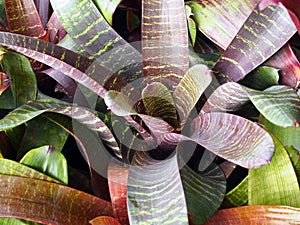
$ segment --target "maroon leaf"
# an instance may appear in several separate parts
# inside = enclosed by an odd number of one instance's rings
[[[8,75],[2,72],[0,72],[0,95],[7,89],[10,87],[10,80]]]
[[[56,44],[62,40],[65,36],[67,33],[65,29],[64,29],[57,16],[55,13],[53,13],[49,20],[48,24],[47,25],[48,30],[49,34],[49,41],[52,43]]]

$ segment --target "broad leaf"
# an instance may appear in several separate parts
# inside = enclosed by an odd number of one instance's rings
[[[157,82],[153,82],[145,87],[143,90],[142,94],[142,98],[147,114],[147,115],[160,118],[172,125],[173,127],[177,127],[178,125],[178,121],[177,114],[174,101],[172,96],[168,88],[161,83]]]
[[[295,149],[291,146],[287,146],[286,149],[288,153],[294,167],[295,172],[297,176],[298,181],[300,184],[300,153]]]
[[[93,1],[98,8],[101,12],[102,14],[110,25],[112,25],[113,19],[113,15],[117,7],[120,3],[123,0],[100,0],[93,0]]]
[[[122,225],[129,225],[128,213],[127,206],[127,184],[129,171],[129,167],[125,167],[125,166],[115,161],[111,161],[108,168],[108,181],[111,200],[114,213],[115,216]]]
[[[43,146],[38,148],[30,150],[21,160],[20,163],[21,163],[37,170],[45,174],[58,180],[64,184],[68,185],[68,175],[67,162],[64,156],[58,150],[54,150],[52,146]]]
[[[112,209],[110,203],[98,198],[71,188],[51,182],[14,176],[0,175],[0,187],[1,191],[0,206],[1,208],[0,217],[26,219],[36,222],[50,224],[67,224],[77,225],[87,224],[89,220],[101,215],[106,216],[112,216]]]
[[[214,67],[213,70],[219,73],[219,81],[222,83],[229,81],[238,81],[245,77],[250,72],[266,60],[275,53],[295,34],[297,30],[285,7],[281,5],[269,6],[262,11],[255,9],[249,17],[234,39],[222,55]]]
[[[32,69],[30,63],[27,58],[17,53],[7,52],[4,56],[3,60],[1,62],[2,67],[5,73],[8,74],[11,79],[11,83],[10,85],[16,106],[19,106],[25,104],[31,100],[35,100],[37,95],[37,83],[35,74]]]
[[[283,127],[294,126],[296,121],[300,121],[300,114],[298,113],[300,108],[300,100],[297,95],[295,91],[291,88],[284,86],[273,86],[261,92],[253,89],[247,88],[243,86],[233,82],[229,82],[221,86],[210,96],[208,100],[205,104],[202,109],[203,112],[220,111],[235,111],[248,102],[251,101],[261,114],[265,117],[270,121],[275,124]]]
[[[255,168],[269,163],[273,153],[274,147],[272,139],[265,130],[256,124],[246,119],[235,115],[215,112],[216,113],[209,113],[199,114],[199,116],[193,120],[191,127],[189,136],[173,133],[168,133],[161,136],[159,141],[162,148],[169,149],[173,149],[181,140],[189,140],[194,141],[220,157],[247,168]]]
[[[143,64],[143,70],[144,76],[157,76],[171,79],[177,84],[189,68],[188,51],[188,36],[184,4],[184,1],[176,0],[171,2],[167,0],[157,1],[145,0],[147,1],[142,1],[142,42]]]
[[[299,215],[300,215],[300,208],[295,208],[284,206],[245,206],[243,207],[237,207],[229,209],[224,209],[217,212],[205,225],[213,225],[218,224],[222,225],[233,224],[257,224],[272,225],[276,224],[280,225],[291,224],[296,224],[300,223]]]
[[[200,97],[204,92],[211,82],[212,80],[212,76],[210,71],[207,66],[201,64],[191,67],[181,80],[174,92],[173,96],[181,121],[185,121],[195,106]]]
[[[256,169],[251,169],[249,172],[248,184],[249,198],[249,205],[284,205],[296,207],[300,207],[300,191],[297,177],[294,168],[287,152],[283,145],[274,136],[275,152],[270,164]]]
[[[226,49],[239,30],[240,29],[259,1],[258,0],[242,1],[237,1],[223,0],[220,2],[215,0],[205,1],[206,2],[198,1],[191,1],[187,3],[192,9],[193,17],[197,25],[199,30],[202,32],[223,49]]]
[[[247,204],[248,202],[248,177],[246,177],[233,189],[227,193],[226,194],[226,199],[225,197],[227,203],[230,207],[243,206]]]
[[[299,126],[295,126],[296,124],[292,125],[294,126],[282,127],[278,126],[272,123],[262,116],[261,116],[259,120],[260,123],[275,136],[277,137],[284,146],[289,146],[291,145],[300,152],[300,138],[299,140],[300,132],[300,128]]]
[[[181,182],[176,154],[170,158],[165,160],[159,161],[152,158],[145,152],[137,152],[134,159],[133,163],[130,168],[127,193],[127,203],[128,207],[130,224],[188,224],[188,219],[187,212],[183,188]]]
[[[186,165],[180,170],[180,173],[187,203],[187,206],[191,220],[195,224],[201,224],[207,221],[219,208],[223,200],[225,194],[226,188],[226,181],[224,175],[217,165],[211,164],[205,171],[195,172]]]
[[[67,34],[65,30],[59,20],[56,14],[54,13],[53,13],[49,20],[48,24],[47,22],[47,27],[49,35],[49,42],[56,44],[60,42],[66,35]]]
[[[264,63],[265,65],[280,69],[281,77],[281,79],[280,84],[287,85],[293,88],[294,88],[298,87],[300,80],[300,64],[297,58],[291,48],[290,45],[286,45],[278,52],[266,62]]]
[[[6,15],[7,15],[8,24],[10,32],[17,33],[38,38],[44,35],[45,31],[39,15],[34,2],[33,0],[5,0]]]
[[[45,145],[51,145],[56,150],[61,151],[65,144],[68,137],[68,133],[62,128],[56,124],[50,121],[46,118],[40,116],[27,122],[27,128],[25,132],[21,143],[18,149],[18,153],[17,157],[18,161],[22,157],[31,149],[39,147]],[[40,125],[43,124],[43,126]]]

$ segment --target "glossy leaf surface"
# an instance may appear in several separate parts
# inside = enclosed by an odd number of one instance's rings
[[[21,160],[20,163],[21,163],[37,170],[55,179],[60,181],[64,184],[68,185],[68,173],[67,162],[64,156],[58,150],[54,150],[52,146],[43,146],[38,148],[30,150]]]

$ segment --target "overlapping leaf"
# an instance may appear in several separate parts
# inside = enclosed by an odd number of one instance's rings
[[[209,98],[206,104],[202,109],[203,112],[218,111],[232,111],[236,110],[246,103],[250,100],[259,111],[264,116],[270,121],[275,124],[284,127],[295,126],[295,122],[300,120],[299,108],[300,110],[300,101],[297,95],[293,89],[285,86],[273,86],[263,91],[263,92],[250,89],[233,82],[229,82],[219,87]]]
[[[119,221],[112,217],[104,216],[100,216],[95,218],[89,222],[92,225],[122,225],[119,222]]]
[[[226,209],[218,211],[205,225],[213,225],[218,224],[222,225],[233,224],[260,224],[269,225],[278,224],[282,225],[287,224],[296,224],[300,223],[299,215],[300,215],[300,208],[295,208],[284,206],[245,206],[243,207],[238,207],[230,209]]]
[[[28,219],[35,222],[50,224],[67,224],[77,225],[88,224],[88,221],[95,217],[103,215],[112,216],[112,211],[110,203],[98,198],[65,186],[45,181],[20,177],[14,176],[0,175],[0,183],[1,193],[0,204],[1,208],[0,217],[8,217],[13,218]]]
[[[7,89],[10,87],[10,80],[7,74],[6,74],[2,72],[0,74],[0,95]]]
[[[188,56],[188,36],[185,13],[184,2],[180,0],[175,0],[169,1],[165,0],[161,1],[142,1],[142,41],[143,63],[143,70],[144,76],[150,76],[168,77],[174,81],[176,85],[188,69],[189,65]]]
[[[274,6],[269,6],[262,11],[255,9],[251,14],[245,23],[226,50],[222,55],[214,67],[213,70],[220,73],[220,82],[234,81],[238,81],[245,77],[252,70],[265,61],[276,52],[295,34],[297,30],[285,7],[281,5]]]
[[[32,69],[30,63],[27,58],[19,54],[11,52],[6,52],[3,59],[1,62],[2,67],[6,74],[8,74],[11,79],[11,83],[10,85],[12,92],[14,100],[15,105],[18,106],[25,104],[31,100],[35,100],[37,95],[37,83],[35,74]]]
[[[112,25],[113,19],[113,15],[117,7],[120,3],[123,0],[107,0],[103,1],[97,0],[93,0],[93,1],[98,8],[101,12],[102,14],[110,25]]]
[[[270,165],[255,169],[251,169],[249,172],[248,184],[249,198],[249,205],[285,205],[295,207],[300,207],[300,191],[297,177],[293,166],[288,154],[286,150],[279,140],[274,137],[275,151],[274,155],[271,161]]]
[[[29,36],[36,37],[40,37],[44,35],[45,31],[38,12],[36,8],[35,4],[33,0],[5,0],[5,5],[8,24],[10,31],[10,32],[22,34]]]
[[[168,159],[160,161],[154,160],[145,152],[138,152],[135,156],[133,163],[130,168],[128,180],[127,199],[127,203],[128,207],[130,224],[187,224],[188,220],[186,204],[182,185],[179,173],[179,171],[176,154]]]

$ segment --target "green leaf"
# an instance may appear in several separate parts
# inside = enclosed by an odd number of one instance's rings
[[[11,88],[13,96],[16,106],[19,106],[25,104],[31,100],[35,100],[37,95],[37,83],[35,74],[32,69],[30,63],[27,58],[17,53],[7,52],[4,56],[3,60],[1,62],[2,67],[5,73],[8,74],[11,79]]]
[[[56,150],[51,146],[43,146],[38,148],[30,150],[21,160],[20,163],[21,163],[37,170],[45,174],[58,180],[67,185],[68,183],[68,175],[67,162],[63,154]]]
[[[268,130],[275,136],[279,139],[284,146],[289,146],[291,145],[300,152],[300,138],[299,140],[300,132],[300,128],[296,126],[281,127],[274,124],[267,120],[265,117],[261,116],[260,117],[259,122]]]
[[[279,224],[296,224],[300,222],[299,218],[300,212],[300,208],[295,208],[284,206],[246,206],[242,207],[237,207],[229,209],[224,209],[217,212],[205,225],[212,225],[219,224],[223,225],[230,224],[266,224],[270,225]]]
[[[284,86],[273,86],[261,92],[253,89],[247,88],[243,86],[233,82],[229,82],[220,86],[209,98],[205,104],[202,109],[203,112],[218,111],[234,111],[238,109],[245,104],[250,100],[260,113],[270,121],[275,124],[284,127],[295,126],[295,122],[300,121],[300,114],[298,113],[300,108],[300,100],[297,95],[294,89]]]
[[[191,18],[190,18],[193,14],[191,8],[187,5],[185,5],[185,10],[188,23],[189,36],[190,36],[192,46],[194,46],[196,41],[197,28],[196,25],[195,21]]]
[[[45,31],[39,15],[34,2],[33,0],[5,0],[6,15],[7,15],[8,24],[10,32],[17,33],[38,38],[44,35]]]
[[[18,151],[18,156],[17,158],[19,159],[24,156],[24,155],[28,150],[39,147],[45,145],[49,145],[53,146],[54,150],[61,151],[68,137],[68,134],[64,129],[50,121],[46,118],[40,116],[34,119],[35,120],[28,121],[26,130],[20,147]],[[40,125],[43,124],[43,126]]]
[[[278,69],[277,69],[270,67],[264,66],[260,66],[244,78],[240,83],[241,84],[250,88],[263,91],[264,90],[274,85],[278,85],[279,79]]]
[[[176,154],[165,160],[159,161],[152,158],[145,152],[137,152],[135,156],[133,165],[131,165],[128,179],[127,200],[130,224],[188,224],[188,219],[186,205],[183,188],[181,183]]]
[[[248,177],[246,177],[233,189],[226,194],[226,201],[229,202],[230,206],[232,207],[232,206],[236,207],[239,206],[243,206],[247,204],[248,202]]]
[[[289,156],[291,160],[294,167],[295,172],[297,176],[298,181],[300,184],[300,155],[299,151],[298,151],[291,146],[287,146],[286,149],[289,154]]]
[[[161,83],[157,82],[153,82],[145,87],[142,92],[142,98],[147,114],[147,115],[160,118],[167,122],[174,127],[178,127],[178,123],[177,114],[173,98],[168,88]]]
[[[9,218],[0,218],[0,223],[3,225],[39,225],[39,223],[34,223],[29,221],[17,219]]]
[[[249,172],[248,184],[249,198],[249,205],[285,205],[295,207],[300,207],[300,192],[299,185],[295,171],[289,156],[286,150],[277,138],[273,137],[275,146],[275,152],[270,164],[256,169],[251,169]]]
[[[87,224],[89,220],[101,215],[106,216],[113,216],[112,208],[110,203],[96,197],[60,184],[39,180],[7,175],[0,175],[0,188],[1,192],[0,197],[0,204],[1,208],[0,215],[1,218],[14,218],[25,219],[40,223],[49,224],[54,224],[77,225]]]
[[[13,96],[11,90],[12,89],[7,89],[7,90],[3,92],[0,96],[0,109],[14,109],[16,107]]]
[[[101,12],[102,14],[110,25],[112,25],[113,15],[117,7],[120,3],[123,0],[100,0],[93,0],[93,1],[98,8]]]
[[[181,120],[181,122],[186,120],[190,112],[192,111],[200,97],[204,92],[211,82],[212,78],[211,72],[206,65],[199,64],[190,68],[181,80],[174,92],[173,96],[177,110]]]
[[[10,80],[7,74],[6,74],[2,72],[0,72],[0,95],[1,97],[2,93],[10,87]]]
[[[280,5],[269,6],[262,11],[255,9],[249,17],[243,26],[239,31],[231,43],[222,55],[214,67],[213,70],[219,74],[219,82],[224,83],[230,81],[234,81],[236,82],[242,79],[250,72],[273,55],[275,53],[295,34],[297,30],[292,20],[291,19],[287,10],[284,6]]]
[[[226,180],[223,173],[216,164],[211,164],[208,168],[203,171],[196,173],[186,165],[180,170],[180,173],[187,203],[187,207],[190,215],[191,215],[191,221],[195,224],[201,224],[207,221],[219,208],[223,200],[226,190]]]

